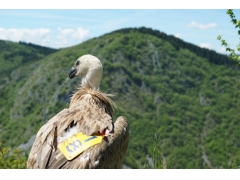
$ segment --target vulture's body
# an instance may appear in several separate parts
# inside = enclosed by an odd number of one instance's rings
[[[71,70],[69,77],[71,78],[78,76],[82,77],[82,83],[76,92],[72,97],[70,103],[69,108],[63,110],[56,115],[45,124],[41,128],[37,134],[35,141],[30,152],[27,164],[27,168],[53,168],[55,169],[64,168],[121,168],[122,163],[128,147],[129,137],[129,130],[127,120],[122,116],[117,119],[113,125],[112,117],[114,104],[108,96],[110,96],[99,91],[99,85],[102,75],[102,66],[100,62],[96,57],[90,55],[86,55],[79,58],[74,66]],[[90,136],[102,134],[103,135],[102,142],[92,146],[81,153],[74,158],[69,160],[65,157],[58,147],[63,142],[80,132],[86,135]]]

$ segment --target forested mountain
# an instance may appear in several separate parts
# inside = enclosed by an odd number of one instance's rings
[[[15,43],[8,41],[6,41],[0,40],[0,71],[1,77],[5,75],[11,71],[12,70],[16,68],[20,65],[21,66],[25,65],[27,63],[36,61],[51,53],[58,51],[55,49],[50,48],[23,42]]]
[[[7,64],[7,69],[0,71],[9,74],[0,73],[0,91],[1,95],[0,108],[0,140],[6,145],[14,147],[27,142],[32,135],[36,134],[42,125],[62,109],[68,107],[69,98],[81,80],[76,78],[72,81],[68,77],[68,71],[78,57],[85,54],[91,54],[96,56],[103,62],[104,72],[100,87],[103,92],[118,94],[113,98],[118,107],[115,111],[115,118],[120,115],[126,116],[130,124],[131,135],[130,145],[124,164],[133,168],[137,168],[136,159],[143,165],[151,156],[153,140],[156,132],[161,129],[160,138],[158,146],[161,151],[161,155],[168,168],[228,168],[240,164],[239,154],[240,142],[239,99],[240,85],[240,71],[227,57],[210,50],[202,48],[156,30],[142,27],[143,28],[130,28],[118,30],[87,41],[75,46],[59,50],[45,51],[24,43],[19,44],[0,40],[1,47],[13,46],[5,52],[0,47],[1,68]],[[15,58],[18,51],[22,58]],[[13,58],[7,58],[7,54],[13,54]],[[14,66],[10,61],[14,60]],[[31,54],[36,56],[31,58]]]

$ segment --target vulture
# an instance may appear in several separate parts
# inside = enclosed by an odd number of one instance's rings
[[[114,123],[113,120],[113,112],[116,105],[110,98],[114,95],[101,92],[99,88],[101,79],[102,79],[103,67],[99,59],[92,55],[87,54],[82,56],[77,59],[74,65],[69,72],[69,78],[80,77],[82,81],[70,99],[69,107],[64,109],[53,117],[41,127],[37,134],[28,157],[27,165],[27,169],[117,169],[122,168],[122,164],[128,148],[129,140],[129,125],[127,119],[122,116],[118,117]]]

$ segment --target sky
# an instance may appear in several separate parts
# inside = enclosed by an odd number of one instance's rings
[[[146,27],[163,32],[169,35],[173,35],[189,43],[202,47],[214,50],[220,53],[226,53],[225,49],[217,39],[217,35],[221,35],[229,43],[232,48],[236,48],[240,41],[237,30],[231,22],[230,18],[226,13],[226,8],[215,9],[210,7],[200,9],[196,9],[194,5],[187,8],[171,5],[172,1],[165,3],[165,6],[158,5],[154,5],[149,6],[146,2],[142,3],[125,6],[121,4],[112,4],[109,6],[96,5],[92,6],[93,2],[91,1],[87,4],[74,5],[74,0],[62,1],[60,6],[55,6],[55,4],[50,4],[45,0],[41,0],[42,4],[46,3],[49,6],[42,6],[38,4],[31,4],[28,6],[23,6],[24,3],[12,6],[12,0],[8,4],[4,5],[5,8],[0,9],[0,40],[8,40],[16,42],[23,41],[54,48],[62,48],[77,45],[91,38],[100,36],[119,29],[132,27]],[[240,9],[233,9],[237,19],[240,19]],[[199,2],[202,4],[209,2],[204,0]],[[128,1],[123,0],[123,4]],[[146,1],[151,2],[152,0]]]

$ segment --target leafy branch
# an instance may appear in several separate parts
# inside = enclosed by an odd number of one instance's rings
[[[222,36],[219,35],[217,38],[220,42],[221,40],[221,45],[224,46],[225,46],[226,50],[230,52],[229,58],[232,60],[237,61],[237,66],[240,66],[240,56],[236,54],[234,49],[230,47],[226,40],[222,39]],[[238,35],[240,35],[240,20],[237,20],[232,9],[228,9],[226,13],[227,14],[230,16],[231,20],[231,22],[236,26],[234,27],[239,29],[238,31]],[[240,42],[238,46],[237,44],[237,50],[240,51]]]

